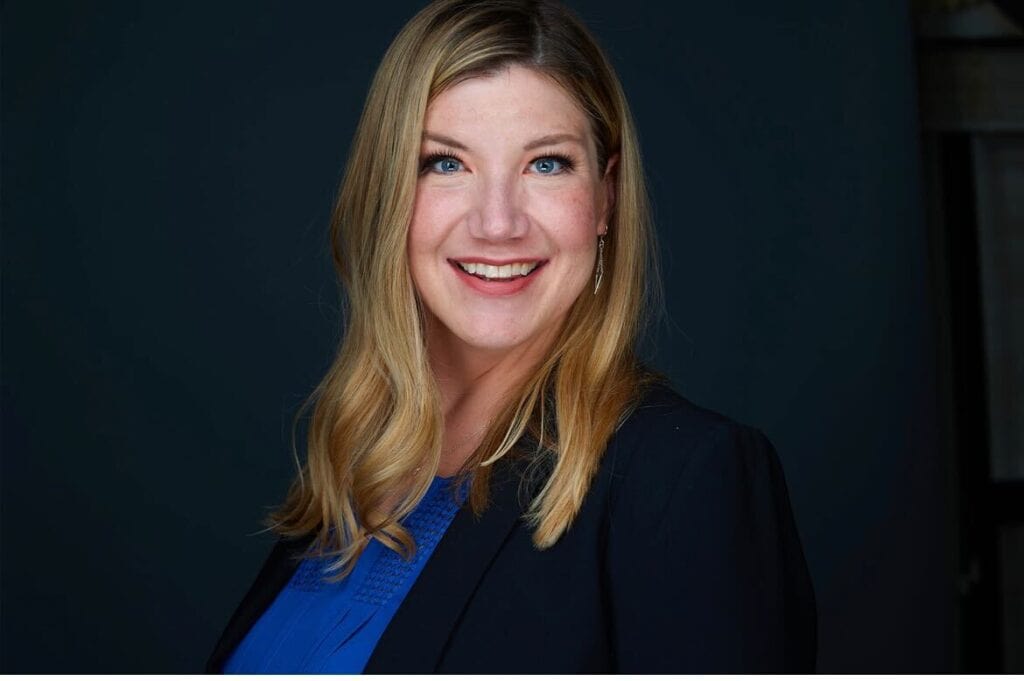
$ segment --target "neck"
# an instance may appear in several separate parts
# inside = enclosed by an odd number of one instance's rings
[[[445,421],[445,431],[440,473],[446,476],[456,473],[478,446],[487,428],[508,396],[533,370],[553,341],[553,333],[511,349],[494,350],[469,347],[437,324],[428,331],[428,356],[440,390]]]

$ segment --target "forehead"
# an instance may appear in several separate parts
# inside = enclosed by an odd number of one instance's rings
[[[428,105],[424,128],[431,132],[451,134],[457,132],[464,136],[511,139],[566,133],[589,139],[590,130],[588,118],[572,96],[552,78],[540,72],[518,65],[513,65],[495,72],[466,79],[444,90]]]

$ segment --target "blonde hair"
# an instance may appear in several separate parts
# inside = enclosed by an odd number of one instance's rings
[[[586,291],[574,303],[549,354],[507,398],[462,471],[471,478],[468,502],[477,514],[487,506],[491,464],[515,451],[527,434],[535,442],[534,461],[543,461],[546,481],[530,503],[527,515],[537,548],[549,548],[569,528],[581,506],[610,437],[636,401],[644,384],[655,377],[640,367],[634,354],[653,277],[653,240],[638,143],[624,93],[606,58],[581,23],[567,10],[551,0],[437,0],[418,13],[394,39],[375,75],[355,136],[332,219],[333,256],[345,293],[347,327],[335,360],[298,415],[312,408],[307,437],[307,459],[282,506],[270,516],[271,527],[283,536],[296,537],[316,533],[316,552],[334,557],[339,578],[348,573],[372,536],[408,556],[416,547],[401,522],[425,494],[439,465],[444,427],[439,390],[427,359],[421,310],[409,270],[406,242],[414,201],[423,122],[430,101],[452,84],[517,63],[553,77],[575,100],[590,119],[602,169],[618,153],[616,191],[604,254],[604,278],[597,296]]]

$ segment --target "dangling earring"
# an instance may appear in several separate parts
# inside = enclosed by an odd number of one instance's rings
[[[595,279],[594,295],[596,295],[600,286],[603,276],[604,267],[603,263],[604,234],[599,235],[598,250],[598,258]]]

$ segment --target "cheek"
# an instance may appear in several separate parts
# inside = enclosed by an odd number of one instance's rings
[[[583,251],[596,247],[598,213],[591,192],[579,191],[560,196],[556,200],[547,202],[544,207],[542,220],[557,239],[561,250],[566,251]]]
[[[429,291],[429,283],[426,277],[429,271],[426,265],[430,262],[430,254],[435,251],[438,238],[432,226],[437,224],[436,220],[427,206],[417,197],[407,237],[408,263],[414,286],[422,296],[426,286]]]
[[[450,227],[454,211],[450,201],[444,201],[428,190],[418,189],[416,195],[408,236],[408,250],[411,255],[426,255],[433,251],[439,246]]]

